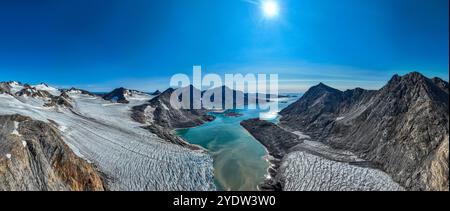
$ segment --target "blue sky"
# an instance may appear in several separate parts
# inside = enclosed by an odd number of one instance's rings
[[[449,0],[276,0],[280,5],[279,17],[271,19],[265,18],[259,5],[252,3],[259,0],[111,0],[18,0],[10,1],[0,0],[0,81],[16,80],[29,83],[45,82],[60,87],[76,86],[94,91],[105,91],[120,86],[146,90],[163,89],[169,86],[169,78],[176,73],[191,73],[193,65],[201,65],[205,73],[279,73],[281,91],[302,91],[321,81],[341,89],[357,87],[370,88],[379,88],[395,73],[403,74],[412,71],[419,71],[430,77],[437,76],[449,81]]]

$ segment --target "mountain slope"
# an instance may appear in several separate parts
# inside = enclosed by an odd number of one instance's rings
[[[343,92],[333,89],[322,84],[312,88],[297,102],[282,111],[281,125],[300,131],[310,136],[315,140],[329,144],[334,147],[349,150],[372,162],[391,175],[398,182],[410,190],[448,190],[448,172],[449,100],[448,82],[437,78],[429,79],[418,73],[411,73],[401,77],[396,75],[381,89],[377,91],[369,91],[358,89]]]
[[[0,83],[0,94],[9,93],[10,93],[11,89],[10,91],[11,87],[6,83]]]
[[[38,121],[35,121],[30,118],[18,115],[12,115],[10,116],[0,116],[0,158],[0,190],[46,190],[50,191],[63,190],[86,191],[86,190],[99,191],[105,190],[101,176],[92,165],[81,159],[76,156],[63,141],[61,136],[55,127],[50,124]]]
[[[181,109],[175,108],[171,105],[170,100],[171,96],[175,91],[175,89],[170,88],[165,91],[159,95],[153,98],[146,103],[138,106],[133,107],[133,111],[132,118],[136,121],[142,123],[148,123],[152,125],[158,125],[162,127],[171,129],[180,128],[185,128],[198,126],[206,122],[213,120],[213,117],[207,114],[207,111],[203,109],[197,110],[193,109]],[[189,89],[194,90],[194,87],[190,86],[182,89]]]
[[[126,104],[130,102],[127,100],[127,96],[131,95],[131,92],[128,90],[124,88],[117,88],[119,89],[115,89],[109,93],[103,96],[103,99],[108,100],[119,103],[124,103]]]
[[[308,132],[313,138],[321,138],[330,132],[330,125],[334,123],[337,120],[342,120],[342,116],[339,114],[355,112],[353,113],[356,114],[364,107],[364,103],[368,101],[375,93],[375,91],[365,90],[359,88],[343,92],[320,83],[320,84],[311,88],[303,95],[301,99],[281,111],[282,119],[283,123],[290,126],[294,129],[300,129],[304,132]]]

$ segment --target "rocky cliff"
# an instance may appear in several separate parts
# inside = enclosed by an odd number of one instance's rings
[[[0,94],[6,93],[10,93],[10,91],[11,87],[6,83],[0,83]]]
[[[0,117],[0,190],[11,190],[56,191],[60,190],[83,191],[101,191],[105,189],[102,177],[93,166],[75,155],[67,145],[63,141],[59,132],[54,125],[34,120],[30,118],[19,115],[4,115]]]

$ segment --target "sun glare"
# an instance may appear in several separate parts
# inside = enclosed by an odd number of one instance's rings
[[[274,0],[264,0],[262,3],[262,8],[263,12],[266,17],[271,18],[276,17],[279,13],[279,7],[278,3]]]

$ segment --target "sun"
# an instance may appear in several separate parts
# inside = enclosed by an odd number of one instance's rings
[[[264,14],[267,18],[272,18],[278,16],[279,12],[279,7],[278,3],[274,0],[263,0],[262,5],[262,10]]]

